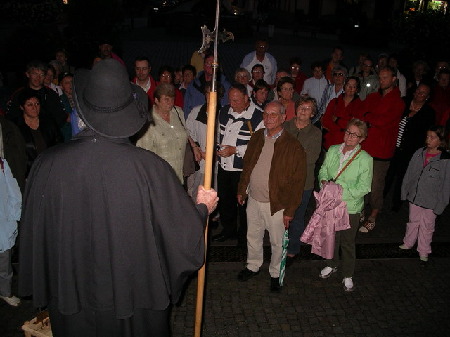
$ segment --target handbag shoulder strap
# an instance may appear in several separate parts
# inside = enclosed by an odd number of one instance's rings
[[[338,179],[338,178],[350,164],[355,158],[362,150],[362,148],[360,148],[352,157],[340,171],[334,179],[331,180],[334,182]]]
[[[180,122],[183,127],[184,129],[185,127],[185,125],[181,119],[180,115],[177,108],[176,107],[175,105],[174,107],[173,107],[176,112],[178,118]]]

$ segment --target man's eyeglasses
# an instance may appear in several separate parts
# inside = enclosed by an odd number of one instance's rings
[[[333,76],[340,77],[344,76],[344,73],[333,73]]]
[[[264,112],[263,114],[263,118],[272,119],[274,119],[281,115],[281,113],[271,112],[270,113]]]

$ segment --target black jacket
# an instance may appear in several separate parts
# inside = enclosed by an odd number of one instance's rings
[[[2,133],[3,146],[4,152],[4,157],[7,161],[11,169],[13,175],[16,179],[23,194],[25,184],[25,178],[27,170],[27,159],[25,149],[25,143],[23,138],[19,130],[16,125],[6,119],[2,116],[0,116],[0,125]]]
[[[35,92],[37,96],[40,100],[41,108],[40,115],[41,117],[52,118],[60,129],[66,122],[67,118],[67,112],[64,110],[63,105],[57,93],[56,93],[51,89],[44,86],[40,90],[35,90],[28,87],[25,87],[18,90],[13,94],[11,99],[7,105],[7,118],[14,122],[16,125],[19,121],[23,113],[19,105],[19,99],[20,93],[24,90],[29,90]]]
[[[435,112],[431,106],[426,103],[422,107],[414,116],[410,118],[406,125],[402,138],[401,144],[399,148],[403,154],[405,154],[408,162],[412,156],[417,149],[424,146],[426,135],[427,129],[435,124]],[[408,100],[405,105],[406,107],[402,117],[402,119],[410,113],[409,108],[411,100]]]
[[[39,126],[38,130],[41,134],[47,148],[63,142],[64,140],[62,134],[53,120],[54,119],[43,117],[39,117]],[[36,159],[39,154],[39,152],[36,146],[32,131],[28,125],[27,125],[22,117],[19,121],[17,125],[19,129],[25,143],[25,148],[27,160],[27,164],[26,175],[27,177],[35,159]]]

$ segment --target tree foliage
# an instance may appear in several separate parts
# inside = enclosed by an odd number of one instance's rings
[[[0,5],[0,18],[4,21],[15,22],[27,25],[47,24],[56,22],[63,11],[63,4],[62,0],[11,0],[7,1],[2,1]]]
[[[397,44],[402,45],[404,53],[408,55],[412,59],[425,59],[433,62],[439,59],[448,59],[450,52],[450,21],[450,16],[438,11],[427,11],[423,12],[411,12],[403,15],[394,25],[394,38]]]

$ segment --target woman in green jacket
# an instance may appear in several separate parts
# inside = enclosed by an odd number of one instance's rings
[[[342,200],[346,202],[350,220],[351,229],[335,232],[335,247],[333,259],[327,261],[327,265],[320,273],[319,277],[323,278],[327,278],[337,271],[339,260],[339,256],[342,261],[342,272],[344,288],[345,291],[354,291],[354,286],[352,278],[353,276],[356,257],[355,248],[355,241],[356,235],[359,225],[360,214],[364,206],[364,196],[371,191],[373,160],[368,153],[361,149],[360,143],[362,143],[367,136],[367,125],[363,121],[356,119],[352,119],[348,124],[344,136],[344,142],[339,145],[335,145],[330,147],[327,153],[323,164],[319,172],[318,178],[322,186],[326,181],[333,180],[343,188]],[[348,166],[345,165],[350,162]]]

